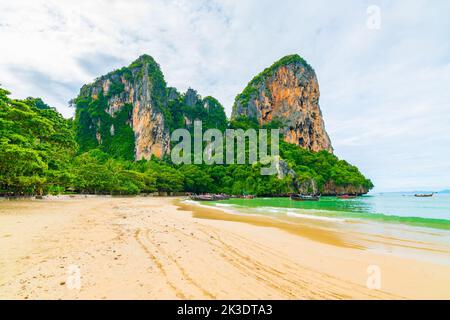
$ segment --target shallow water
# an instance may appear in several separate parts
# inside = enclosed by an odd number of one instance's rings
[[[427,227],[439,229],[450,230],[450,194],[437,194],[430,198],[418,198],[410,194],[388,193],[390,194],[382,194],[362,196],[355,199],[339,199],[335,197],[322,197],[320,201],[293,201],[288,198],[267,198],[245,199],[232,199],[215,203],[212,205],[233,208],[250,213],[284,214],[292,216],[298,215],[305,218],[341,220],[355,219],[359,219],[393,223],[398,223],[422,227]]]
[[[211,202],[203,202],[202,205],[217,207],[231,214],[265,216],[293,224],[304,225],[313,225],[317,228],[323,229],[339,234],[345,243],[380,252],[442,262],[450,266],[450,194],[438,194],[431,198],[417,198],[410,194],[390,193],[371,195],[346,200],[333,197],[322,197],[320,201],[303,202],[293,201],[287,198],[230,199],[225,201]]]

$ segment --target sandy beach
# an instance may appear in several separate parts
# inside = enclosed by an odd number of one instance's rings
[[[218,210],[182,203],[180,198],[131,197],[127,198],[93,197],[71,199],[0,201],[0,299],[417,299],[450,299],[450,265],[389,254],[375,253],[366,249],[364,243],[348,242],[337,232],[317,227],[312,222],[303,226],[278,225],[269,218],[234,216]],[[370,289],[367,285],[371,265],[380,269],[381,289]],[[74,275],[73,270],[79,270],[80,288],[74,288],[70,285]]]

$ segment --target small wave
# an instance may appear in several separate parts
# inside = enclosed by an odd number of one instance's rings
[[[231,210],[230,206],[231,207],[236,207],[236,206],[229,204],[224,204],[214,203],[214,206],[212,203],[207,205],[207,204],[200,203],[197,201],[189,200],[185,200],[182,202],[195,205],[201,207],[210,209],[215,208],[223,212],[234,215],[244,215],[246,214],[235,210]]]
[[[260,212],[280,213],[285,212],[286,210],[286,208],[278,207],[257,207],[255,208],[251,208],[254,210]]]
[[[232,204],[216,203],[215,202],[215,206],[218,207],[234,207],[234,205]]]
[[[191,200],[184,200],[181,202],[188,204],[200,205],[199,204],[199,203],[195,201]]]
[[[344,222],[347,220],[345,219],[328,217],[313,215],[306,214],[300,213],[295,213],[291,211],[288,211],[286,215],[290,217],[301,218],[309,219],[327,221],[340,222]]]
[[[284,208],[280,207],[257,207],[255,208],[251,208],[253,212],[254,211],[255,211],[259,213],[280,214],[284,214],[287,216],[297,218],[301,218],[319,220],[328,221],[341,222],[345,222],[346,220],[347,219],[340,218],[328,217],[321,215],[309,214],[301,212],[297,209]],[[312,212],[318,212],[315,210],[309,210]]]
[[[285,215],[290,217],[329,221],[339,222],[354,221],[370,221],[388,223],[397,223],[404,224],[416,227],[422,227],[446,230],[450,230],[450,220],[446,219],[427,218],[423,217],[390,215],[371,212],[347,211],[316,209],[304,209],[283,207],[265,206],[252,207],[244,205],[224,203],[218,204],[218,203],[206,205],[190,200],[185,200],[186,203],[194,204],[199,206],[211,208],[215,206],[219,209],[228,213],[236,215],[242,215],[255,214],[275,217],[281,215]]]
[[[301,212],[297,209],[293,209],[280,207],[252,207],[254,208],[245,207],[248,211],[260,214],[282,214],[290,217],[310,219],[326,221],[343,222],[347,219],[339,218],[327,217],[322,215],[308,214]],[[238,206],[230,204],[221,204],[222,207],[230,207],[235,210],[223,210],[230,213],[232,212],[235,214],[240,214],[244,215],[249,213],[239,212],[243,209]],[[310,210],[315,212],[317,210]]]

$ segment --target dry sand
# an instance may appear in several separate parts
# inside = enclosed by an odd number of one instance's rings
[[[310,225],[290,230],[288,226],[278,226],[265,218],[241,218],[211,209],[198,208],[180,203],[180,199],[162,198],[126,198],[91,197],[84,199],[0,201],[0,299],[264,299],[361,299],[450,298],[450,266],[391,255],[373,253],[356,244],[348,245],[336,233],[315,229]],[[372,265],[380,266],[381,275],[381,290],[367,289],[367,268]],[[71,274],[75,269],[80,271],[80,290],[70,287],[76,272]]]

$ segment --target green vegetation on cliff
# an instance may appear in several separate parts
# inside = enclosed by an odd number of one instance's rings
[[[336,186],[338,189],[351,191],[351,193],[364,193],[360,190],[368,191],[374,187],[372,182],[363,175],[356,167],[343,160],[325,150],[317,152],[313,152],[293,144],[290,144],[280,140],[280,156],[296,174],[296,182],[301,189],[303,184],[308,185],[313,179],[318,191],[323,194],[333,194],[335,190],[330,190],[330,185]],[[245,130],[252,129],[258,129],[260,127],[255,118],[237,117],[230,122],[230,127],[236,129],[241,128]],[[281,127],[281,123],[275,120],[263,126],[268,129]],[[258,192],[248,191],[251,193],[258,194]],[[291,188],[291,192],[298,191]]]
[[[113,114],[108,113],[109,103],[112,98],[121,97],[125,91],[124,80],[134,84],[142,80],[145,74],[152,83],[151,98],[152,106],[163,113],[165,118],[170,119],[171,113],[166,102],[167,89],[165,80],[159,66],[151,56],[143,55],[127,67],[124,67],[99,78],[93,84],[83,86],[78,97],[74,101],[76,108],[75,121],[77,141],[80,147],[80,153],[96,148],[100,149],[115,158],[129,160],[134,159],[135,137],[131,127],[132,105],[126,102],[118,111]],[[110,81],[108,91],[104,92],[101,81],[106,79]]]
[[[57,112],[38,99],[15,100],[8,97],[9,91],[0,88],[0,194],[23,195],[70,192],[102,194],[137,194],[157,191],[164,192],[219,192],[231,194],[284,195],[297,191],[290,176],[280,179],[275,176],[260,176],[261,164],[249,165],[174,165],[170,161],[153,158],[149,161],[133,161],[133,139],[131,128],[124,124],[132,105],[125,106],[114,119],[97,107],[106,101],[102,96],[77,110],[78,124],[75,128],[71,120],[66,120]],[[281,156],[297,174],[298,183],[308,182],[313,178],[321,192],[326,192],[325,185],[331,181],[335,185],[347,188],[351,186],[368,190],[373,187],[372,183],[361,174],[357,168],[325,151],[315,153],[287,143],[281,142],[280,148]],[[208,97],[200,101],[198,113],[206,101],[210,108],[217,109],[209,119],[208,127],[212,127],[242,129],[259,128],[254,119],[243,118],[235,119],[228,124],[224,123],[223,109],[215,99]],[[117,140],[104,140],[100,146],[95,138],[79,140],[85,136],[92,136],[93,133],[79,131],[90,126],[79,126],[80,121],[85,121],[83,113],[92,108],[89,113],[104,122],[103,130],[109,130],[113,124]],[[276,122],[265,127],[277,127]],[[78,138],[78,144],[86,149],[79,148],[74,136]]]
[[[133,105],[125,98],[127,85],[133,84],[137,90],[144,91],[133,93],[147,97],[147,84],[139,85],[145,74],[151,82],[150,103],[163,115],[165,128],[169,132],[181,127],[192,131],[194,120],[202,120],[203,129],[217,128],[223,132],[226,128],[259,129],[257,119],[236,117],[228,121],[221,103],[211,96],[203,98],[191,89],[182,94],[167,86],[158,64],[149,56],[144,55],[127,67],[115,71],[98,79],[108,80],[109,90],[104,91],[104,81],[97,81],[90,85],[83,86],[78,97],[73,101],[76,106],[75,121],[65,119],[55,110],[38,98],[28,98],[24,100],[10,99],[8,91],[0,88],[0,195],[26,195],[69,192],[99,194],[134,194],[156,192],[209,192],[233,194],[254,194],[260,196],[288,195],[313,181],[320,193],[332,193],[338,190],[350,190],[356,193],[366,192],[373,187],[372,183],[361,174],[357,168],[326,151],[312,152],[294,145],[280,142],[280,156],[295,173],[295,182],[290,174],[280,180],[276,175],[264,176],[260,174],[261,164],[247,165],[174,165],[168,157],[161,159],[153,157],[149,160],[134,161],[135,137],[131,124],[133,117]],[[244,101],[252,94],[252,89],[281,65],[300,63],[311,68],[298,54],[283,58],[254,78],[237,100]],[[267,128],[277,128],[282,125],[275,120],[263,126]],[[119,107],[112,107],[118,99],[122,99]]]
[[[190,88],[186,94],[177,94],[177,96],[169,101],[170,116],[168,117],[171,131],[178,128],[186,128],[192,131],[194,121],[202,121],[202,126],[204,130],[216,128],[222,131],[227,128],[228,121],[223,107],[218,100],[210,96],[203,98]]]
[[[159,66],[151,56],[143,55],[127,67],[119,69],[99,78],[92,84],[83,86],[78,97],[73,100],[76,107],[75,122],[76,134],[80,152],[85,152],[95,148],[101,150],[117,159],[134,160],[135,138],[132,126],[132,117],[133,107],[129,102],[133,97],[127,96],[124,82],[133,87],[133,91],[128,95],[140,95],[146,97],[150,92],[150,99],[149,103],[154,110],[161,113],[164,119],[164,131],[171,132],[178,128],[185,128],[192,129],[193,121],[198,120],[202,121],[204,130],[211,128],[217,128],[224,131],[228,123],[223,106],[214,98],[210,96],[203,98],[190,88],[185,94],[180,94],[173,88],[168,88]],[[120,108],[112,114],[109,103],[121,103]],[[108,83],[108,88],[105,93],[104,83]]]
[[[301,57],[297,54],[292,54],[284,57],[277,61],[257,75],[249,82],[242,92],[236,96],[235,101],[233,107],[233,113],[234,115],[238,103],[243,106],[246,106],[252,98],[258,94],[258,90],[257,87],[266,79],[272,76],[281,66],[285,66],[291,64],[298,63],[303,65],[307,68],[312,70],[312,67]]]
[[[76,123],[76,134],[77,140],[80,146],[80,152],[84,152],[94,148],[98,148],[108,153],[115,158],[120,158],[130,160],[134,160],[134,134],[128,123],[132,110],[132,104],[126,104],[112,116],[105,111],[108,105],[107,99],[101,92],[97,99],[83,98],[77,99],[77,107],[75,125]]]

